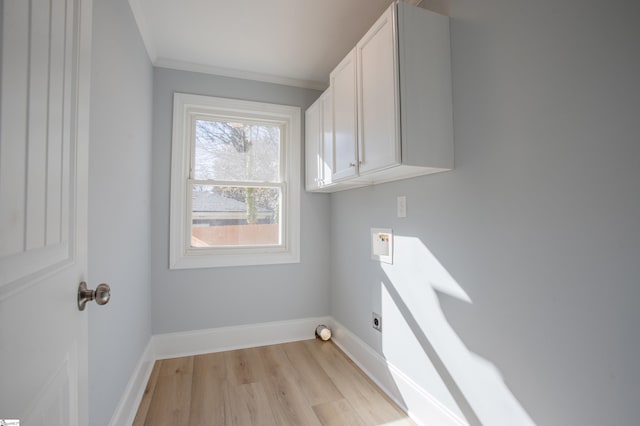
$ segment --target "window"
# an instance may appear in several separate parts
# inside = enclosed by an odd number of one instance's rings
[[[195,95],[175,93],[174,104],[171,177],[170,264],[171,269],[286,263],[299,262],[300,109],[296,107]]]

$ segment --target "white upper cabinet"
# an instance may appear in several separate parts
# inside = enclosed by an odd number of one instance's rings
[[[309,107],[305,113],[305,180],[306,184],[305,187],[307,191],[314,191],[320,188],[323,176],[321,145],[322,130],[321,126],[322,112],[322,97]]]
[[[331,192],[365,185],[354,181],[344,181],[336,184],[332,182],[333,144],[333,108],[331,92],[328,88],[307,110],[305,114],[305,150],[306,190],[317,192]]]
[[[401,161],[399,116],[397,44],[394,8],[389,8],[360,41],[356,47],[357,60],[358,130],[358,156],[359,174],[364,176],[368,173],[389,167],[399,165]]]
[[[330,74],[330,87],[324,95],[326,101],[319,121],[326,132],[321,138],[319,167],[324,169],[312,173],[315,179],[320,172],[324,183],[315,189],[329,192],[360,186],[385,182],[449,170],[453,169],[453,131],[449,18],[405,3],[393,3]]]
[[[400,111],[402,167],[406,167],[409,174],[415,166],[416,175],[452,170],[454,164],[453,154],[454,150],[453,129],[451,59],[449,28],[449,17],[403,3],[398,3],[397,8],[397,21]]]
[[[305,114],[305,145],[306,191],[322,191],[327,189],[332,183],[333,141],[333,118],[332,114],[333,108],[331,100],[331,92],[328,88],[307,110]]]
[[[356,50],[354,48],[330,74],[330,89],[332,97],[333,113],[333,145],[332,178],[334,182],[340,180],[357,176],[357,114],[356,91]]]
[[[321,116],[322,124],[321,146],[320,150],[321,154],[321,159],[320,164],[322,179],[322,185],[327,186],[332,184],[333,141],[333,111],[332,98],[330,89],[327,89],[321,98],[322,100],[322,112]]]

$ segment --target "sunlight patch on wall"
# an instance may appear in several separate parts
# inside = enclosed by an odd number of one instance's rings
[[[388,362],[410,377],[451,411],[464,417],[471,424],[512,425],[529,425],[534,423],[506,385],[498,369],[489,361],[470,351],[448,322],[443,312],[436,291],[468,303],[473,303],[466,292],[420,240],[416,238],[395,235],[395,264],[380,264],[386,276],[381,285],[382,314],[384,323],[382,338],[382,351]]]

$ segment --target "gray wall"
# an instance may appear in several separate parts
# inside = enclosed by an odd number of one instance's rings
[[[88,306],[89,322],[89,403],[90,425],[107,425],[151,335],[150,282],[150,223],[152,84],[153,78],[152,69],[127,0],[94,0],[90,139],[89,208],[89,277],[92,288],[100,282],[108,282],[112,289],[112,298],[108,305],[101,307],[94,305]]]
[[[507,400],[510,392],[526,411],[513,417],[547,425],[637,424],[640,413],[640,327],[640,166],[640,24],[640,5],[632,1],[554,0],[454,0],[450,3],[454,93],[455,171],[331,195],[331,233],[332,269],[331,314],[379,352],[396,357],[399,367],[436,395],[442,391],[443,383],[428,384],[420,371],[437,371],[462,412],[487,424],[498,424],[494,411],[481,406]],[[389,227],[404,238],[396,265],[384,268],[369,259],[368,228]],[[506,387],[487,387],[484,401],[469,384],[479,358],[490,362],[501,373]],[[408,355],[396,353],[390,343],[396,334],[409,336]],[[395,196],[407,195],[408,218],[395,218]],[[383,310],[383,335],[377,334],[370,326],[371,310]],[[466,365],[456,357],[455,346],[470,360]]]
[[[170,161],[173,93],[177,92],[217,96],[298,106],[304,111],[319,95],[317,91],[182,71],[154,68],[153,158],[152,217],[152,321],[154,333],[182,331],[328,315],[329,202],[328,195],[301,193],[301,263],[295,264],[182,270],[169,270],[169,215]]]

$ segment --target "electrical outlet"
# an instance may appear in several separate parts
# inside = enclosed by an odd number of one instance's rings
[[[374,312],[372,314],[372,327],[377,330],[381,332],[382,330],[382,320],[381,315]]]

